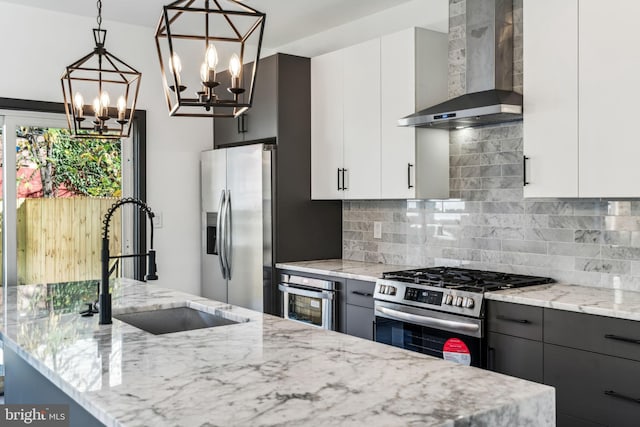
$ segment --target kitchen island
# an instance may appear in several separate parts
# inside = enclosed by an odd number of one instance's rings
[[[17,391],[16,378],[12,378],[12,363],[31,369],[89,414],[96,422],[111,426],[283,425],[458,426],[555,426],[555,401],[553,388],[360,339],[143,283],[122,279],[112,284],[114,314],[171,307],[189,306],[241,321],[237,324],[161,335],[153,335],[114,319],[112,325],[98,325],[98,316],[82,317],[77,314],[83,301],[95,297],[97,284],[89,282],[48,285],[31,285],[8,289],[8,298],[3,303],[2,335],[6,353],[13,355],[7,359],[6,403],[54,403],[29,400],[29,396]]]

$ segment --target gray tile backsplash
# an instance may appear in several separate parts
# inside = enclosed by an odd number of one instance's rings
[[[352,260],[419,266],[448,265],[548,276],[560,281],[586,285],[636,290],[640,291],[640,200],[561,199],[524,199],[522,185],[522,122],[501,125],[450,131],[450,200],[421,200],[347,201],[343,202],[343,257]],[[465,92],[465,33],[464,0],[450,0],[450,33],[449,37],[450,65],[449,96],[454,97]],[[522,92],[522,0],[514,0],[514,90]],[[382,239],[373,238],[374,221],[382,222]]]

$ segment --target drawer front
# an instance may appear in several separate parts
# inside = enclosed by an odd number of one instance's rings
[[[496,332],[528,339],[542,341],[543,308],[511,303],[507,303],[494,301],[488,301],[487,310],[487,326],[489,331]]]
[[[374,305],[373,295],[375,286],[375,282],[370,282],[348,279],[346,285],[346,300],[347,304],[355,305],[363,307],[368,307],[373,309]]]
[[[549,343],[640,361],[640,322],[551,309],[545,309],[544,318],[544,341]]]
[[[535,341],[492,332],[488,332],[488,361],[489,369],[493,371],[520,378],[541,383],[543,382],[543,343],[540,341]]]
[[[373,326],[375,317],[373,308],[370,308],[352,305],[347,305],[346,314],[346,334],[370,340],[374,340],[373,333]]]
[[[640,366],[639,362],[544,343],[544,383],[556,387],[556,396],[557,412],[608,426],[623,427],[637,426],[640,418],[640,403],[628,399],[640,399],[640,390],[637,384],[640,377]]]

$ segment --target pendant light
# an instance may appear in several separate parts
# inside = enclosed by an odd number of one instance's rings
[[[206,117],[236,117],[251,107],[262,41],[266,15],[235,0],[178,0],[164,7],[155,36],[166,101],[171,116]]]
[[[66,113],[71,135],[77,138],[90,138],[119,139],[129,136],[138,95],[141,73],[108,52],[105,48],[106,30],[101,28],[102,20],[101,14],[102,0],[97,0],[97,20],[98,28],[93,29],[95,47],[93,51],[67,67],[61,78]],[[85,98],[93,99],[88,106],[85,102]]]

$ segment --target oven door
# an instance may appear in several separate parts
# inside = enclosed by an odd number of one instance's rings
[[[334,324],[334,296],[335,292],[331,291],[306,288],[280,283],[278,287],[283,296],[283,318],[292,320],[315,326],[324,329],[333,330]]]
[[[486,367],[486,345],[483,339],[482,320],[380,301],[375,301],[375,341],[467,365],[479,367]]]

